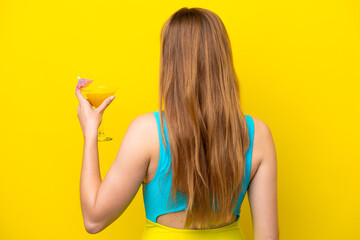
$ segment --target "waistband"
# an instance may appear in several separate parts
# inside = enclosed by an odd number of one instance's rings
[[[141,240],[160,240],[167,239],[175,240],[179,239],[186,240],[193,240],[205,239],[210,240],[214,239],[233,240],[245,240],[245,238],[241,227],[238,220],[233,223],[223,227],[208,229],[202,229],[198,230],[192,229],[179,229],[170,227],[157,223],[153,222],[146,218],[145,227]]]

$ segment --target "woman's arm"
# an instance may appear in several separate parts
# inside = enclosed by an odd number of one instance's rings
[[[155,119],[153,113],[146,113],[135,118],[129,126],[123,138],[117,155],[112,165],[106,175],[103,181],[101,181],[99,168],[97,135],[85,139],[83,163],[82,167],[80,189],[81,205],[85,227],[87,232],[94,234],[100,232],[122,215],[137,193],[146,174],[148,165],[151,157],[151,153],[153,146],[152,140],[154,135],[157,137],[157,128]]]
[[[249,186],[248,193],[253,223],[254,235],[254,240],[278,240],[279,238],[278,216],[277,197],[277,158],[273,138],[270,130],[266,123],[259,119],[253,117],[255,126],[254,141],[254,146],[259,152],[260,159],[260,164]]]
[[[99,165],[98,147],[97,132],[91,135],[84,136],[84,141],[83,158],[81,171],[80,184],[80,200],[83,217],[84,222],[86,230],[90,229],[87,219],[91,219],[91,210],[95,204],[96,199],[99,188],[102,182]]]

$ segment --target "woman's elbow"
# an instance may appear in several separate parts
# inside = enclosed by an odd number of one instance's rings
[[[88,222],[87,222],[83,225],[85,225],[85,229],[87,233],[91,234],[95,234],[101,232],[102,230],[103,229],[96,224]]]

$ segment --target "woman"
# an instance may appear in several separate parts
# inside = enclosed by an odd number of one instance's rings
[[[220,18],[213,12],[200,8],[182,8],[173,14],[165,23],[161,32],[161,48],[159,98],[159,110],[141,115],[132,121],[122,141],[117,157],[103,181],[101,180],[98,163],[97,132],[103,112],[113,99],[108,98],[97,109],[92,109],[90,104],[77,89],[76,94],[79,100],[78,115],[84,136],[84,152],[80,186],[81,204],[85,228],[90,233],[96,233],[103,230],[123,213],[142,185],[146,215],[146,223],[142,239],[244,239],[238,220],[243,199],[247,190],[251,209],[255,240],[279,238],[277,207],[277,171],[275,147],[268,125],[260,119],[243,114],[240,105],[238,80],[234,69],[230,42],[225,28]]]

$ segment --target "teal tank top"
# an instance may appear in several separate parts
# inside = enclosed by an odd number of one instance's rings
[[[187,205],[187,201],[186,194],[183,194],[177,191],[177,206],[172,200],[171,205],[167,203],[170,195],[172,179],[172,174],[171,169],[167,176],[165,175],[171,164],[171,157],[168,132],[165,120],[165,114],[163,114],[164,131],[166,144],[168,148],[166,152],[161,136],[161,132],[159,115],[160,115],[158,111],[153,111],[157,123],[160,147],[159,160],[157,170],[153,179],[149,183],[145,184],[143,182],[143,196],[146,218],[152,222],[157,223],[157,217],[164,214],[174,212],[185,210]],[[240,208],[248,188],[250,180],[250,176],[253,144],[254,132],[254,123],[252,117],[249,115],[245,115],[250,141],[250,145],[245,155],[245,173],[242,181],[243,185],[233,214],[237,216],[236,221],[238,221],[240,213]]]

